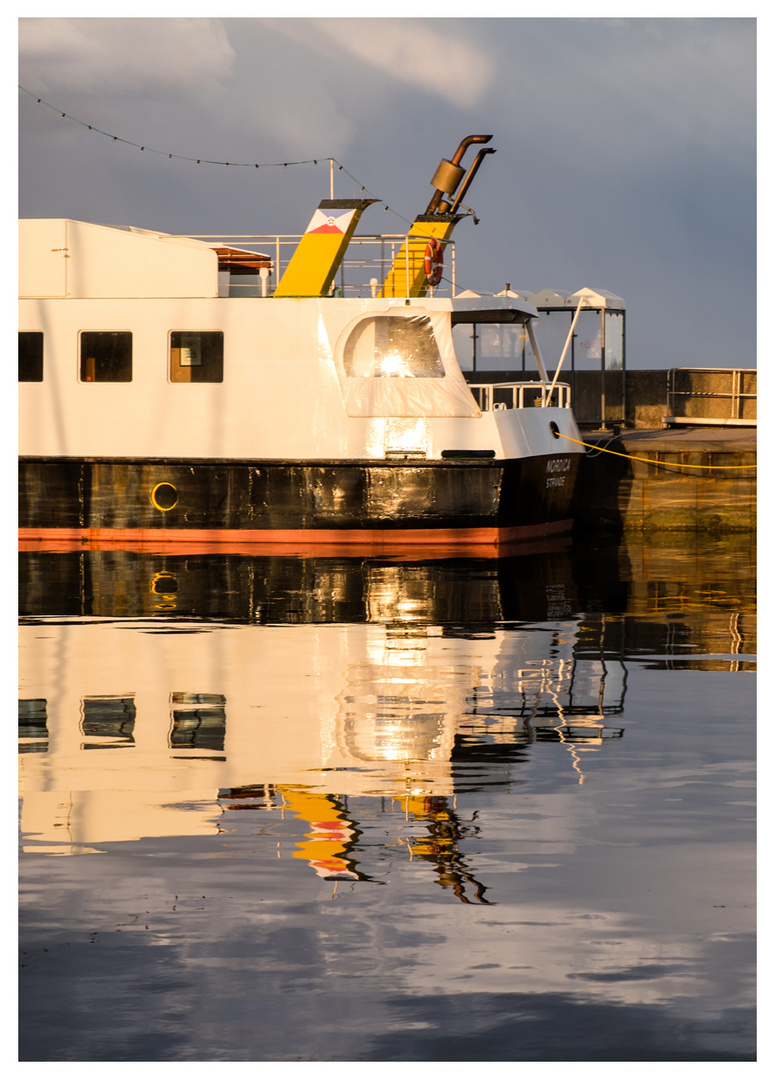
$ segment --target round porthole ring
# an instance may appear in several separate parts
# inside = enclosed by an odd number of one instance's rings
[[[154,507],[160,511],[166,512],[172,509],[177,505],[178,499],[178,493],[176,488],[171,483],[164,481],[155,485],[150,494],[151,501]],[[163,501],[165,505],[159,499],[160,494]]]
[[[155,574],[150,587],[152,593],[157,596],[169,597],[175,595],[179,590],[179,585],[176,577],[168,571],[162,571]]]

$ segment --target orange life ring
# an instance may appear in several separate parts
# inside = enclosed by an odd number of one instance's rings
[[[438,285],[441,280],[443,271],[443,250],[442,246],[436,238],[430,240],[425,249],[424,264],[424,269],[427,282],[430,286],[434,287]]]

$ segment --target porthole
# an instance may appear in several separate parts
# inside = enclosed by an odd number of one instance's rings
[[[178,582],[176,577],[168,572],[162,571],[155,575],[151,584],[151,590],[154,594],[161,595],[166,595],[178,593]]]
[[[170,510],[175,507],[178,501],[178,493],[176,488],[171,484],[167,482],[161,482],[152,489],[150,497],[152,503],[156,509],[165,512]]]

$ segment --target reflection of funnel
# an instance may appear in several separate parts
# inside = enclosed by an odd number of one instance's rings
[[[281,788],[285,804],[299,818],[309,823],[311,831],[305,834],[305,840],[298,843],[292,857],[305,860],[319,877],[326,879],[339,879],[358,880],[364,878],[355,868],[354,860],[346,857],[353,847],[360,833],[350,821],[334,796],[289,788]]]
[[[449,807],[447,798],[442,797],[425,798],[421,806],[415,799],[413,808],[415,819],[425,821],[428,831],[427,835],[415,839],[410,845],[410,851],[415,858],[433,865],[437,873],[436,880],[443,889],[451,888],[457,898],[464,903],[476,902],[486,904],[491,903],[483,897],[487,888],[471,874],[460,851],[460,841],[467,835],[478,830],[474,827],[462,825],[453,809]],[[465,893],[467,884],[473,888],[474,899]]]

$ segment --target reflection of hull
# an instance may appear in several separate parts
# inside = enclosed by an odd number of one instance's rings
[[[464,551],[458,543],[444,543],[437,539],[425,545],[419,553],[417,543],[408,543],[382,534],[378,547],[363,532],[351,543],[326,543],[309,538],[315,534],[305,534],[304,538],[292,541],[262,541],[258,557],[295,556],[306,558],[366,558],[385,557],[395,562],[448,559],[457,556],[473,559],[489,559],[552,553],[566,550],[572,541],[567,534],[530,541],[520,541],[499,545],[496,553],[491,543],[466,542]],[[124,552],[135,554],[162,554],[166,556],[218,555],[257,556],[257,544],[239,540],[171,540],[158,529],[146,539],[139,540],[136,533],[131,539],[75,538],[61,535],[61,530],[46,530],[44,535],[34,530],[26,530],[35,535],[19,539],[18,550],[23,553]]]
[[[217,827],[219,791],[291,788],[322,795],[407,797],[448,796],[471,787],[509,784],[536,740],[531,718],[553,710],[559,741],[564,741],[563,702],[581,725],[575,703],[583,695],[588,702],[585,744],[601,745],[601,666],[592,662],[573,672],[576,623],[567,621],[540,631],[441,632],[439,627],[370,625],[290,626],[209,625],[201,622],[70,620],[34,620],[20,628],[20,721],[22,828],[27,838],[84,845],[133,837],[208,832]]]
[[[353,550],[304,549],[304,556],[282,549],[277,553],[249,546],[233,554],[214,545],[151,545],[148,552],[122,546],[73,543],[29,543],[19,557],[20,612],[30,616],[162,617],[214,619],[245,623],[398,623],[493,629],[497,624],[564,619],[583,610],[585,617],[579,645],[591,656],[670,655],[670,665],[698,664],[697,648],[706,655],[702,666],[728,666],[725,655],[739,656],[733,663],[752,666],[756,650],[755,585],[749,569],[756,559],[751,536],[705,541],[694,550],[676,535],[650,534],[647,544],[640,540],[617,549],[580,547],[561,537],[512,549],[496,558],[449,558],[449,553],[407,551],[402,559],[384,559]],[[602,613],[626,613],[626,618],[608,619]],[[710,609],[703,600],[710,594],[716,599]]]
[[[251,623],[368,622],[485,625],[489,627],[503,620],[539,620],[565,617],[576,605],[570,541],[559,538],[541,543],[539,552],[522,547],[519,557],[482,560],[442,558],[419,562],[357,558],[353,553],[302,558],[289,554],[257,554],[254,547],[242,554],[228,554],[208,546],[202,553],[184,546],[151,553],[62,543],[63,551],[50,550],[54,545],[30,544],[19,558],[20,609],[23,615],[119,617],[160,616],[215,618]]]
[[[479,459],[421,462],[204,462],[192,460],[84,459],[21,459],[19,539],[157,543],[296,544],[310,540],[320,545],[356,545],[384,553],[397,545],[440,545],[463,551],[480,546],[495,546],[567,532],[571,529],[571,501],[579,455],[566,453],[507,460]]]

